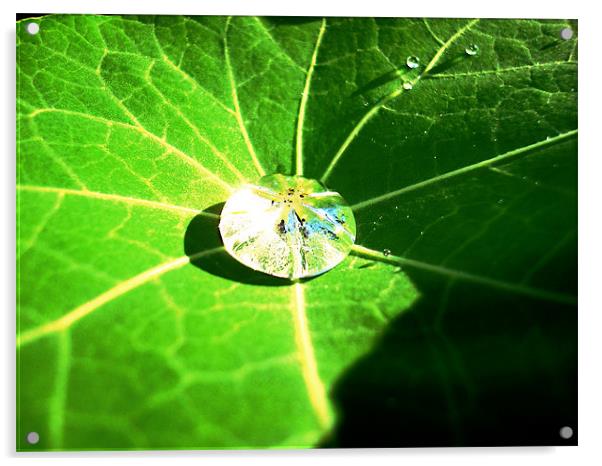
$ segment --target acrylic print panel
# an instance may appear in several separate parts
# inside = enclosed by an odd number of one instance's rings
[[[24,451],[55,450],[461,446],[494,445],[575,445],[577,440],[576,350],[577,346],[577,22],[568,20],[526,20],[219,17],[51,15],[17,21],[18,223],[17,449]],[[241,189],[254,189],[239,212],[250,226],[234,222],[238,232],[253,231],[268,242],[245,252],[251,259],[293,261],[335,245],[353,215],[357,233],[336,266],[317,277],[288,280],[241,265],[235,252],[242,240],[226,251],[218,227],[223,204]],[[338,192],[339,211],[323,204],[304,219],[284,199],[288,188],[306,183],[298,178],[281,178],[283,185],[266,187],[262,175],[303,175],[317,192]],[[332,239],[310,247],[306,238]],[[290,223],[275,222],[284,211]]]

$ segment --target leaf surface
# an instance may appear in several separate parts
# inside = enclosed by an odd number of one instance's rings
[[[479,443],[478,424],[518,423],[521,413],[475,420],[476,407],[491,407],[492,389],[513,393],[499,378],[516,377],[523,388],[519,406],[534,402],[533,387],[548,383],[550,395],[540,403],[542,411],[555,404],[557,416],[547,423],[573,422],[576,342],[576,40],[560,41],[557,32],[569,22],[524,20],[314,19],[235,17],[119,17],[54,15],[40,19],[40,34],[31,37],[18,22],[18,421],[19,449],[73,449],[309,447],[330,438],[336,445],[383,444],[424,443],[429,431],[435,444]],[[319,178],[353,205],[358,225],[355,253],[330,273],[295,285],[238,268],[223,250],[217,234],[219,206],[238,185],[277,172]],[[398,416],[420,422],[414,438],[395,422]],[[31,447],[22,440],[28,431],[40,432],[40,444]],[[422,65],[414,71],[404,65],[409,55],[419,56]],[[420,415],[402,397],[425,403]],[[474,42],[481,51],[472,58],[464,50]]]

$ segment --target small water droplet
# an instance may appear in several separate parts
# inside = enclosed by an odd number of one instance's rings
[[[409,219],[410,217],[409,213],[408,215],[407,213],[406,218]]]
[[[503,198],[501,198],[496,202],[501,205],[502,204],[505,202]]]
[[[474,56],[477,55],[480,49],[479,48],[477,44],[471,43],[473,44],[469,44],[465,49],[465,53],[470,56]]]
[[[415,56],[408,56],[406,60],[406,64],[408,68],[413,69],[417,68],[419,66],[420,62],[419,58]]]
[[[384,249],[383,252],[383,254],[385,257],[390,255],[391,254],[391,250],[389,249]]]
[[[433,158],[436,159],[437,159],[437,155],[434,155]]]
[[[398,206],[394,206],[394,210],[396,210],[397,211],[399,207]]]
[[[569,27],[564,27],[560,32],[560,37],[564,40],[570,40],[573,36],[573,30]]]
[[[406,90],[410,90],[414,87],[413,86],[411,82],[404,82],[403,84],[403,88]]]
[[[424,231],[421,231],[420,234],[421,236],[424,235]]]

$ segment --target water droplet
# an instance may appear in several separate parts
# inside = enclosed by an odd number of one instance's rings
[[[409,219],[410,217],[409,213],[408,215],[407,213],[406,218]]]
[[[505,202],[503,198],[500,199],[496,202],[501,205],[502,204]]]
[[[469,44],[465,49],[465,53],[470,56],[474,56],[477,55],[480,49],[479,48],[477,44],[471,43],[473,44]]]
[[[389,249],[384,249],[383,252],[383,254],[385,257],[390,255],[391,254],[391,250]]]
[[[355,241],[356,227],[353,212],[340,194],[326,189],[317,181],[301,177],[276,174],[262,177],[256,184],[247,184],[235,191],[226,202],[222,211],[219,228],[226,251],[239,262],[255,270],[279,277],[294,279],[318,275],[332,269],[346,257]]]
[[[419,66],[420,62],[419,58],[415,56],[408,56],[406,60],[406,64],[408,68],[413,69],[417,68]]]
[[[424,231],[421,231],[420,234],[421,236],[424,235]]]
[[[569,27],[564,27],[560,32],[560,37],[564,40],[570,40],[573,36],[573,30]]]
[[[411,90],[413,88],[413,84],[410,82],[404,82],[403,84],[403,88],[406,90]]]

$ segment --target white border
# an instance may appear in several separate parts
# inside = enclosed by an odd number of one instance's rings
[[[380,464],[396,464],[495,465],[543,463],[547,465],[602,464],[602,409],[601,359],[602,303],[599,295],[602,233],[600,218],[602,160],[602,144],[595,144],[602,130],[599,111],[602,107],[600,98],[601,66],[600,16],[593,6],[593,1],[545,1],[507,0],[495,2],[461,0],[404,2],[391,0],[345,1],[321,0],[282,1],[276,0],[45,0],[2,1],[3,68],[0,76],[5,108],[0,114],[3,145],[1,203],[3,227],[0,231],[5,249],[1,269],[1,295],[4,299],[4,340],[1,346],[4,378],[1,385],[4,419],[0,426],[3,455],[9,464],[30,464],[38,458],[61,464],[99,464],[119,458],[119,465],[164,464],[168,458],[175,458],[180,464],[235,464],[243,461],[248,465],[281,464],[364,464],[368,461],[376,461]],[[15,306],[14,260],[15,256],[15,163],[14,16],[16,12],[29,13],[228,14],[343,16],[380,16],[566,18],[579,18],[579,235],[580,243],[579,266],[579,447],[543,448],[485,448],[378,450],[320,450],[316,451],[140,452],[52,454],[15,454],[14,352]]]

